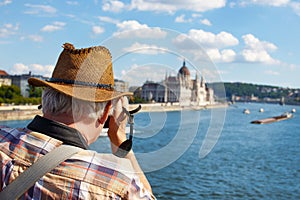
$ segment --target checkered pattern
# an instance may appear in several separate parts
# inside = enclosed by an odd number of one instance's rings
[[[151,199],[155,198],[146,191],[132,172],[127,166],[131,166],[126,159],[121,159],[111,155],[100,154],[93,151],[83,150],[62,163],[43,177],[20,198],[23,199],[127,199],[131,198],[140,199]],[[5,127],[0,127],[0,158],[2,162],[0,174],[0,191],[4,188],[39,158],[62,144],[62,142],[46,135],[31,131],[27,129],[13,129]]]

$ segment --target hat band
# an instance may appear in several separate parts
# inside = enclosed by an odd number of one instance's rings
[[[55,78],[50,78],[50,79],[46,81],[48,82],[55,83],[61,83],[71,85],[85,86],[99,88],[109,90],[114,90],[114,87],[110,84],[103,84],[88,82],[74,80],[70,80]]]

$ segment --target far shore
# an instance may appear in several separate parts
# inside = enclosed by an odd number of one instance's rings
[[[148,103],[150,104],[130,104],[129,106],[129,110],[132,110],[136,108],[140,105],[141,105],[142,108],[140,112],[163,112],[174,111],[193,110],[211,109],[214,108],[226,107],[229,105],[226,103],[219,103],[203,105],[192,106],[182,106],[178,103],[170,104],[169,102],[168,104],[162,103]]]
[[[142,108],[139,112],[165,112],[174,111],[193,110],[210,109],[215,108],[226,107],[229,105],[225,103],[222,103],[224,104],[219,103],[197,106],[181,106],[177,103],[172,104],[156,103],[152,103],[148,104],[131,104],[129,106],[129,110],[133,110],[134,109],[140,105],[142,106]],[[42,110],[38,109],[38,105],[11,105],[9,106],[0,106],[0,121],[21,120],[26,120],[31,119],[36,115],[42,115]]]

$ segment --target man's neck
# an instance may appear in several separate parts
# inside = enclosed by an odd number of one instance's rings
[[[71,117],[65,114],[57,115],[53,115],[46,113],[44,113],[43,117],[48,119],[51,120],[64,124],[70,127],[74,128],[74,124],[75,124],[73,117]]]
[[[99,136],[101,131],[102,131],[103,125],[99,124],[96,119],[87,118],[80,120],[74,120],[73,116],[70,116],[66,114],[55,115],[55,116],[50,114],[44,113],[43,117],[55,121],[59,123],[65,124],[67,126],[75,129],[78,130],[83,137],[86,141],[88,145],[89,145],[94,142],[98,137]]]

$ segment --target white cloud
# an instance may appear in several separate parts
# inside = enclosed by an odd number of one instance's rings
[[[193,13],[192,16],[193,18],[197,18],[202,17],[202,14],[197,13]]]
[[[42,75],[47,77],[51,77],[51,75],[54,69],[54,66],[52,65],[45,65],[35,64],[31,64],[29,68],[31,72],[38,75]]]
[[[210,26],[212,25],[210,21],[208,19],[204,19],[200,21],[200,23],[205,25]]]
[[[237,61],[238,55],[241,56],[243,61],[252,63],[255,62],[269,64],[283,64],[279,61],[271,57],[270,53],[277,50],[277,46],[272,43],[265,41],[261,41],[257,38],[251,34],[247,34],[242,37],[245,45],[244,49],[241,52],[237,53],[232,49],[227,48],[232,47],[239,45],[239,40],[230,33],[223,31],[217,34],[211,32],[207,32],[202,30],[191,29],[187,35],[182,34],[177,37],[174,42],[177,47],[186,51],[190,51],[196,58],[200,58],[204,56],[203,53],[198,53],[202,50],[201,47],[202,47],[212,61],[217,62],[223,62],[227,63]],[[198,41],[200,45],[196,45]]]
[[[198,12],[203,12],[214,9],[225,7],[226,3],[226,0],[216,0],[204,1],[184,0],[168,1],[154,0],[148,1],[150,0],[131,0],[131,3],[125,4],[124,2],[117,0],[104,0],[102,10],[107,11],[118,13],[124,10],[132,10],[147,11],[162,12],[175,13],[176,11],[183,10]],[[197,13],[198,14],[192,14],[192,18],[187,18],[183,15],[176,17],[175,22],[181,23],[192,22],[194,18],[201,16]]]
[[[230,2],[230,7],[241,6],[246,7],[244,6],[255,5],[265,6],[278,7],[287,7],[287,6],[291,8],[296,14],[300,16],[300,3],[299,1],[283,0],[241,0],[238,2]]]
[[[126,52],[132,52],[140,54],[157,54],[166,53],[167,49],[162,47],[159,47],[155,45],[143,44],[141,44],[137,42],[133,44],[130,47],[122,49]]]
[[[10,71],[11,74],[21,74],[28,73],[30,71],[28,66],[21,63],[16,63],[12,68]]]
[[[12,0],[4,0],[0,2],[0,6],[4,6],[9,4],[12,3]]]
[[[63,29],[63,27],[67,24],[63,22],[53,22],[53,24],[44,26],[41,30],[41,31],[46,32],[51,32]]]
[[[10,24],[4,24],[3,27],[0,27],[0,38],[8,37],[12,35],[16,34],[16,32],[19,28],[19,26],[17,23],[16,25]]]
[[[166,72],[170,69],[165,66],[153,64],[140,65],[134,64],[130,67],[130,69],[126,71],[123,70],[121,79],[127,82],[132,86],[139,86],[143,85],[144,82],[148,80],[149,81],[159,82],[163,80],[165,77]]]
[[[196,19],[201,17],[203,15],[199,14],[194,14],[196,13],[192,14],[190,18],[186,17],[186,15],[185,14],[181,14],[181,15],[176,17],[175,20],[175,22],[180,23],[190,23],[195,21]],[[207,19],[204,19],[200,20],[200,23],[205,25],[210,26],[212,25],[210,21]]]
[[[114,0],[107,0],[105,1],[104,2],[102,8],[103,11],[108,11],[117,13],[122,11],[124,9],[125,5],[122,1]]]
[[[221,58],[222,62],[232,62],[236,59],[236,55],[235,51],[234,51],[231,49],[225,49],[221,51],[222,59]]]
[[[164,38],[167,34],[166,32],[162,30],[158,27],[154,27],[152,28],[145,24],[140,24],[138,21],[132,20],[128,21],[124,21],[120,23],[117,24],[118,31],[113,34],[113,35],[118,37],[127,38],[131,38],[135,37],[142,38]]]
[[[132,30],[143,29],[147,29],[149,28],[148,25],[144,24],[140,24],[138,21],[132,20],[128,20],[130,21],[124,21],[120,23],[117,24],[117,26],[121,32],[124,31]]]
[[[175,18],[175,22],[180,23],[186,23],[194,21],[191,19],[192,18],[186,19],[184,14],[181,15]]]
[[[173,13],[179,10],[187,10],[191,11],[202,12],[210,10],[224,7],[226,4],[226,0],[215,0],[205,1],[185,0],[168,1],[154,0],[150,1],[142,0],[132,0],[131,2],[130,9],[136,9],[142,11],[166,12]]]
[[[39,35],[29,35],[28,38],[33,41],[36,42],[42,42],[43,41],[43,37]]]
[[[119,23],[119,20],[115,19],[105,16],[99,16],[98,18],[100,21],[110,23],[115,24]]]
[[[263,41],[261,41],[253,35],[252,34],[248,34],[243,36],[242,37],[246,46],[247,47],[251,49],[258,49],[262,50],[273,51],[277,50],[277,47],[273,44],[269,42]]]
[[[243,6],[244,6],[252,4],[262,5],[278,7],[280,6],[284,6],[288,4],[291,1],[289,0],[241,0],[239,4]]]
[[[222,48],[230,46],[235,46],[239,44],[239,43],[238,39],[234,37],[231,33],[225,32],[223,31],[217,34],[212,33],[203,31],[204,30],[191,29],[188,34],[187,37],[198,42],[205,48]]]
[[[206,52],[211,60],[216,61],[222,60],[221,59],[221,55],[219,50],[215,48],[210,49],[206,50]]]
[[[289,4],[290,6],[296,14],[300,16],[300,2],[292,2]]]
[[[100,34],[104,32],[104,28],[103,28],[99,26],[93,26],[92,28],[92,32],[95,34]]]
[[[213,69],[209,68],[211,69],[203,68],[205,69],[201,69],[201,74],[205,79],[208,82],[220,82],[220,71],[216,69]],[[225,74],[224,72],[223,74]]]
[[[261,41],[257,38],[251,34],[249,34],[242,36],[243,39],[245,44],[245,48],[242,50],[241,54],[245,61],[250,62],[258,62],[268,64],[280,64],[280,61],[273,59],[269,53],[274,51],[278,48],[273,44],[265,41]]]
[[[236,58],[236,52],[231,49],[225,49],[220,51],[219,49],[213,48],[211,49],[207,49],[206,52],[211,60],[215,62],[221,62],[226,63],[233,62]]]
[[[184,23],[185,21],[184,17],[185,19],[185,15],[183,14],[175,18],[175,22],[180,23]]]
[[[257,62],[269,64],[274,64],[275,62],[268,53],[269,52],[263,51],[262,51],[255,49],[244,49],[241,53],[245,61],[250,62]]]
[[[29,66],[22,63],[16,63],[12,68],[10,71],[11,74],[28,74],[31,70],[32,74],[41,75],[48,77],[50,77],[54,68],[54,66],[52,65],[45,65],[45,66],[38,64],[33,64],[29,65]]]
[[[66,1],[66,4],[74,6],[76,6],[80,4],[76,1]]]
[[[229,33],[223,32],[216,34],[210,32],[206,32],[202,30],[197,30],[193,29],[189,31],[188,35],[182,34],[176,37],[173,41],[174,45],[178,48],[193,55],[195,60],[202,60],[207,58],[207,55],[213,62],[226,62],[226,63],[235,61],[237,56],[236,52],[234,50],[226,48],[226,47],[238,45],[239,41],[235,37]]]
[[[29,4],[25,4],[25,8],[26,7],[30,9],[26,11],[23,13],[28,14],[36,15],[40,14],[44,15],[45,14],[55,14],[57,12],[56,8],[53,7],[48,5],[39,5]]]
[[[234,8],[237,4],[236,2],[230,2],[229,5],[230,8]]]
[[[218,70],[218,74],[223,75],[231,73],[230,72],[226,70]]]
[[[275,71],[269,70],[268,70],[264,72],[265,74],[270,75],[276,76],[280,75],[280,73]]]
[[[300,68],[300,66],[298,66],[294,64],[289,64],[288,66],[291,71],[293,71],[297,68]]]
[[[274,65],[283,64],[282,62],[272,57],[271,53],[277,50],[277,46],[275,44],[265,41],[261,41],[257,38],[251,34],[244,35],[242,38],[245,45],[241,52],[237,52],[234,50],[227,47],[233,47],[239,45],[239,40],[230,33],[224,31],[217,34],[211,32],[207,32],[202,30],[191,29],[187,35],[182,34],[177,37],[174,40],[175,45],[180,49],[188,51],[194,55],[196,59],[204,56],[201,50],[204,50],[212,61],[217,62],[221,62],[226,63],[233,62],[237,61],[239,55],[243,59],[241,61],[253,63],[276,64]],[[201,45],[197,45],[198,42]],[[200,48],[203,47],[203,49]]]

